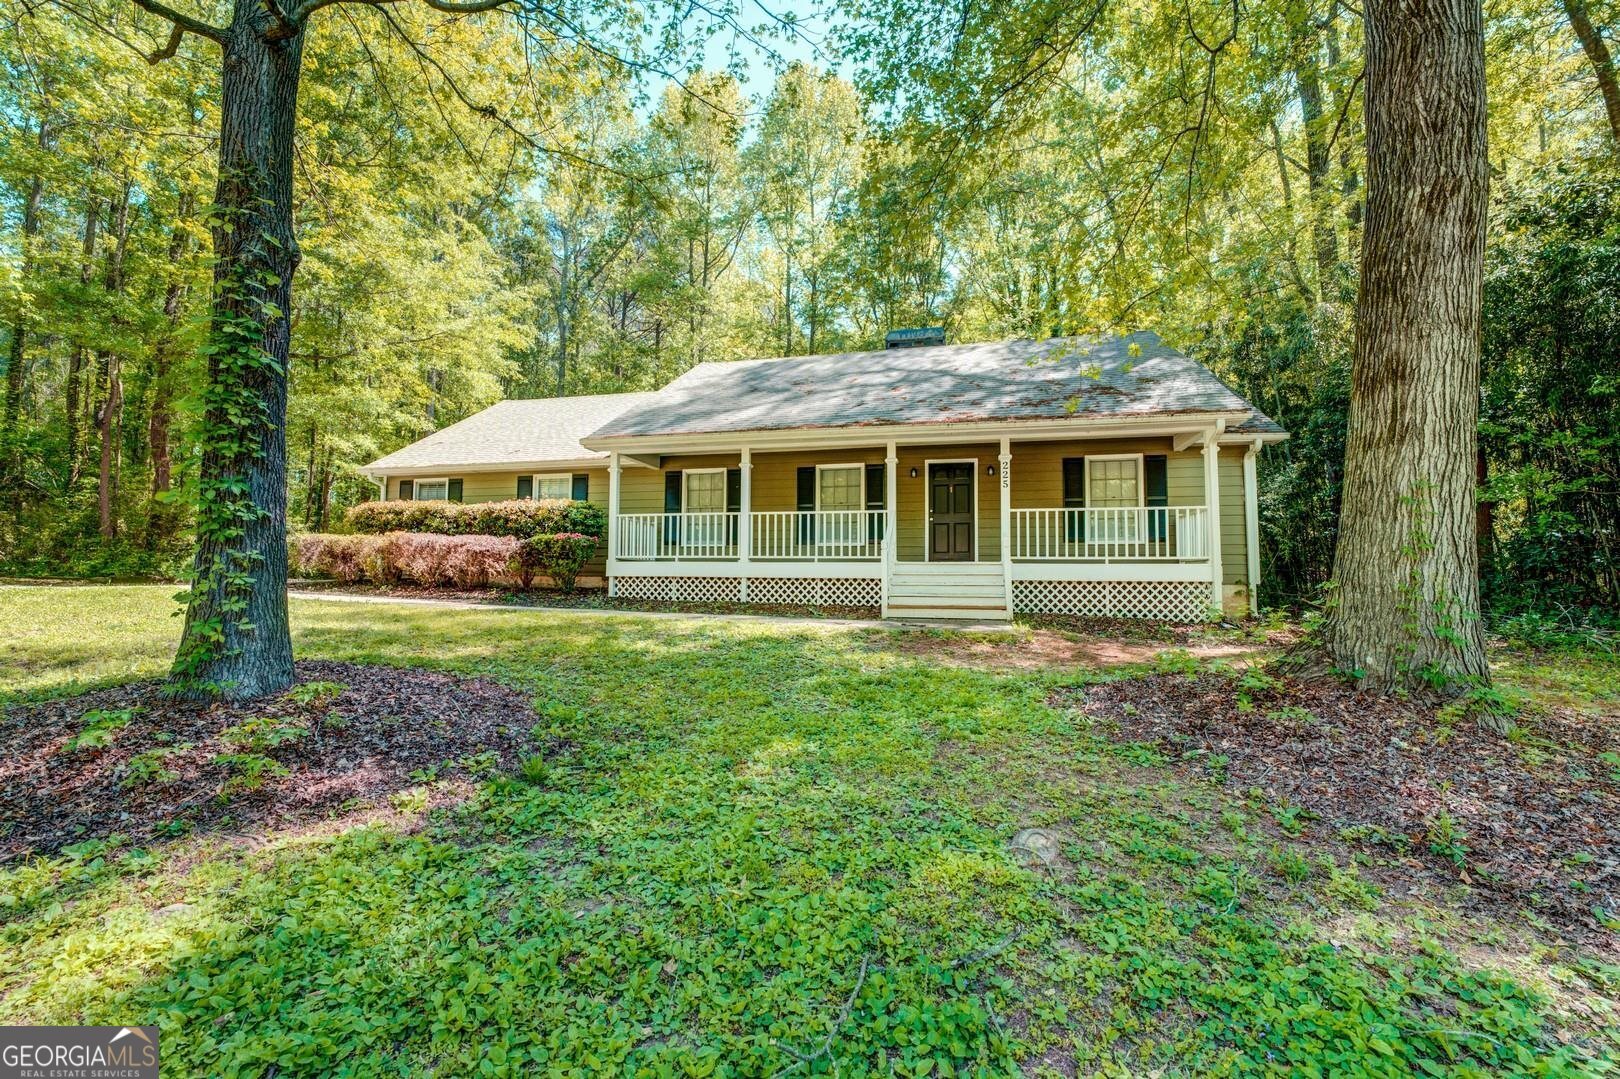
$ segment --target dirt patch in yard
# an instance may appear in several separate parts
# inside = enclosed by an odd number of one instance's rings
[[[1212,638],[1193,628],[1162,627],[1163,634],[1128,637],[1106,633],[1072,633],[1037,627],[1013,634],[914,633],[877,638],[883,650],[962,666],[1007,671],[1072,668],[1109,668],[1150,662],[1167,651],[1185,651],[1200,659],[1220,660],[1239,665],[1273,649],[1267,640]]]
[[[1520,731],[1509,738],[1491,734],[1466,718],[1453,721],[1425,706],[1357,691],[1335,680],[1253,679],[1248,686],[1219,673],[1126,680],[1061,692],[1053,703],[1080,707],[1121,741],[1149,743],[1238,792],[1260,791],[1278,821],[1297,831],[1317,817],[1353,843],[1397,851],[1410,865],[1468,890],[1468,904],[1524,906],[1612,953],[1620,944],[1620,726],[1611,718],[1555,709],[1520,718]]]
[[[0,764],[0,863],[117,833],[138,841],[205,828],[238,830],[250,825],[307,821],[372,803],[392,792],[445,776],[472,778],[516,767],[521,759],[542,749],[530,731],[537,720],[525,695],[491,681],[423,671],[330,662],[297,663],[294,689],[276,698],[240,704],[204,704],[167,699],[156,682],[135,683],[60,700],[8,707],[0,719],[0,740],[9,750]]]

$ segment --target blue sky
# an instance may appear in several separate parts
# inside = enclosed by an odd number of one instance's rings
[[[818,5],[807,0],[759,0],[766,6],[764,10],[752,0],[739,0],[744,6],[737,21],[750,29],[771,21],[765,10],[776,16],[792,16],[797,22],[802,34],[759,35],[774,57],[730,30],[718,30],[708,41],[701,61],[705,70],[725,69],[733,60],[729,53],[734,46],[744,95],[761,101],[771,91],[778,69],[796,60],[849,75],[831,56],[828,19],[823,16]],[[657,102],[665,83],[660,80],[648,84],[650,102]]]

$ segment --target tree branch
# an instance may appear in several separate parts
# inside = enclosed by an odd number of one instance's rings
[[[171,26],[171,32],[166,44],[162,47],[153,51],[146,56],[147,62],[154,65],[175,55],[182,40],[185,32],[178,24]]]
[[[186,15],[171,8],[159,0],[133,0],[134,4],[143,10],[168,20],[180,33],[189,32],[213,41],[218,44],[223,44],[225,37],[225,30],[191,16]],[[170,56],[178,46],[178,36],[171,35],[170,41],[160,53],[166,52]],[[160,55],[158,59],[166,58]]]
[[[444,13],[461,15],[485,12],[513,4],[516,0],[422,0],[427,6]],[[305,0],[290,11],[286,19],[292,26],[302,26],[309,16],[322,8],[339,3],[358,3],[374,6],[400,2],[400,0]]]

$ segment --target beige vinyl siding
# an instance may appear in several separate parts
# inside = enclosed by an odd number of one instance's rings
[[[986,468],[999,462],[999,443],[975,444],[917,447],[899,447],[898,452],[897,556],[902,561],[923,561],[927,558],[926,541],[927,460],[939,462],[967,459],[974,460],[976,531],[975,559],[979,561],[1000,561],[999,477],[986,476]],[[917,468],[917,478],[910,478],[911,468]]]
[[[608,503],[608,475],[605,466],[600,468],[542,470],[538,472],[476,472],[435,474],[463,481],[463,503],[478,503],[513,499],[517,498],[517,481],[520,475],[546,474],[553,471],[573,475],[583,473],[588,476],[589,501],[606,507]],[[399,498],[401,478],[389,478],[388,483],[388,498]]]
[[[1246,526],[1243,485],[1242,448],[1223,447],[1219,457],[1222,568],[1223,584],[1248,584],[1247,561]]]

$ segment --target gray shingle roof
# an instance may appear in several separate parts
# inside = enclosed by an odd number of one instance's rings
[[[645,436],[882,425],[1102,417],[1128,417],[1215,412],[1253,412],[1256,433],[1282,431],[1197,362],[1162,342],[1156,334],[1145,332],[1114,338],[1062,338],[701,364],[676,379],[648,401],[606,420],[591,437]]]
[[[443,467],[472,468],[605,459],[606,453],[584,448],[578,440],[624,411],[646,403],[657,395],[647,392],[503,401],[369,464],[365,470],[375,472],[408,471]]]

